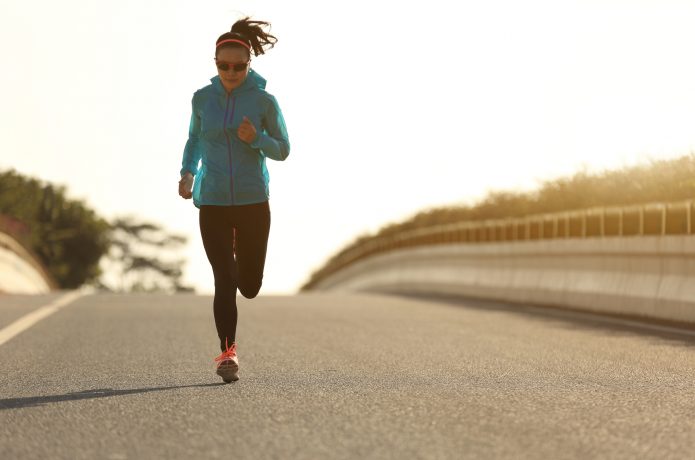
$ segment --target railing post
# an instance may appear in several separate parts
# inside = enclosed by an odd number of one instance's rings
[[[569,238],[570,234],[570,228],[569,230],[570,224],[570,216],[569,212],[565,212],[564,216],[565,222],[565,232],[564,236],[565,238]]]
[[[639,223],[638,234],[641,236],[645,235],[644,234],[644,218],[645,210],[643,205],[639,205]]]
[[[686,210],[687,224],[686,226],[687,230],[687,234],[691,234],[692,232],[691,220],[693,203],[694,202],[690,201],[687,204],[687,212]]]
[[[525,233],[524,238],[525,240],[529,240],[530,238],[530,221],[529,217],[525,217]]]
[[[580,213],[581,217],[581,236],[582,238],[586,238],[587,216],[587,210],[585,210]]]

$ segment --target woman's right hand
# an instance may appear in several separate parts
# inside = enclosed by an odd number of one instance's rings
[[[184,176],[180,179],[179,184],[179,195],[185,199],[191,199],[192,195],[193,176],[190,172],[186,172]]]

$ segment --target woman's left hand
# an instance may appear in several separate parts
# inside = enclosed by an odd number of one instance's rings
[[[253,142],[256,137],[257,133],[256,129],[252,122],[245,116],[244,117],[242,122],[239,126],[237,132],[239,138],[245,142],[249,144]]]

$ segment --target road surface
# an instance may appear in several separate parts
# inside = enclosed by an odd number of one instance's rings
[[[608,458],[691,458],[695,439],[695,339],[692,335],[662,332],[605,322],[593,318],[482,301],[448,301],[373,295],[315,294],[239,299],[238,341],[240,381],[225,385],[214,372],[213,358],[219,353],[210,296],[118,295],[93,294],[71,302],[0,345],[0,458],[124,459],[151,458],[323,459]],[[0,296],[0,330],[65,294],[37,296]]]

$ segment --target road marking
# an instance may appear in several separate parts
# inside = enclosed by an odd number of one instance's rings
[[[59,298],[50,304],[42,307],[30,313],[25,315],[1,330],[0,331],[0,346],[44,318],[54,313],[82,296],[89,294],[89,291],[72,291]]]

